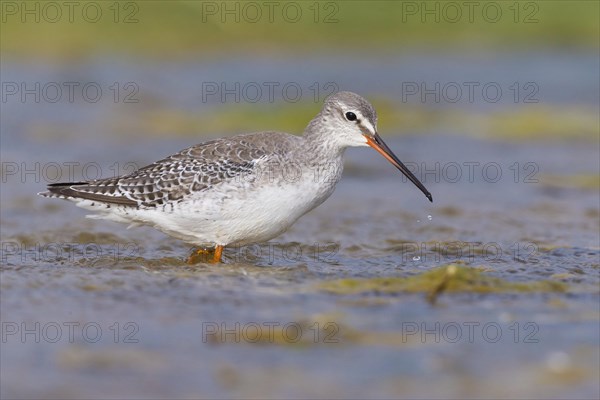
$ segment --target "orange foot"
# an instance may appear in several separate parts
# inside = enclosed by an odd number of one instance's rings
[[[198,262],[205,262],[212,263],[216,264],[221,262],[221,258],[223,250],[223,246],[219,245],[216,245],[213,251],[206,249],[199,249],[195,251],[188,257],[187,262],[189,264],[194,264]],[[208,256],[213,253],[212,259]]]

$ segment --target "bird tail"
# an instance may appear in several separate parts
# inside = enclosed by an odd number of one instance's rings
[[[139,203],[118,192],[115,179],[107,179],[105,180],[74,182],[48,184],[46,192],[41,192],[37,194],[44,197],[65,199],[75,201],[88,200],[92,202],[98,202],[102,204],[108,204],[137,207]]]
[[[47,185],[47,191],[37,193],[38,195],[49,198],[75,199],[81,198],[73,188],[77,186],[88,185],[90,182],[66,182],[64,183],[55,183]]]

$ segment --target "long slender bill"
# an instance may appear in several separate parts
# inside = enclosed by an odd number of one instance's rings
[[[392,164],[398,169],[413,183],[423,192],[428,199],[432,202],[432,195],[424,186],[402,162],[398,158],[385,143],[377,133],[373,135],[364,134],[368,144],[370,146],[376,150]]]

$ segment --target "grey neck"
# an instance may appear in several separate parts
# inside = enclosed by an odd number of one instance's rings
[[[346,147],[341,147],[331,138],[335,137],[331,127],[327,113],[322,111],[309,122],[303,133],[304,145],[302,151],[304,152],[307,159],[321,161],[325,160],[334,162],[342,159]]]

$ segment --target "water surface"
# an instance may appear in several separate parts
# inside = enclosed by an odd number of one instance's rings
[[[50,163],[59,164],[61,176],[81,179],[99,171],[105,176],[144,165],[207,138],[119,136],[106,129],[111,106],[74,105],[83,112],[65,115],[48,105],[11,104],[13,112],[3,120],[1,224],[2,397],[65,398],[118,397],[387,397],[474,397],[597,398],[600,349],[598,341],[600,266],[598,148],[588,142],[483,140],[438,130],[425,135],[392,136],[396,132],[381,132],[390,146],[415,172],[435,197],[433,205],[389,164],[370,149],[349,149],[343,178],[332,197],[270,243],[226,250],[223,265],[185,264],[191,246],[148,228],[128,229],[123,225],[83,218],[86,212],[65,201],[38,198],[35,194],[55,178]],[[34,114],[42,121],[73,119],[77,124],[89,122],[89,129],[36,137],[27,122]],[[452,268],[476,270],[499,291],[465,290],[452,292]],[[390,289],[397,279],[419,277],[440,269],[441,276],[429,286],[415,291]],[[181,92],[164,95],[161,99],[176,108],[193,94]],[[583,86],[577,91],[585,103],[598,104],[594,95]],[[117,71],[133,67],[116,65],[108,69],[100,63],[99,71]],[[341,283],[354,285],[348,292],[330,290]],[[158,73],[151,68],[136,75],[137,80]],[[150,86],[157,92],[174,80]],[[171,77],[188,66],[173,66]],[[30,76],[13,68],[12,76]],[[563,91],[557,90],[554,99],[559,104]]]

